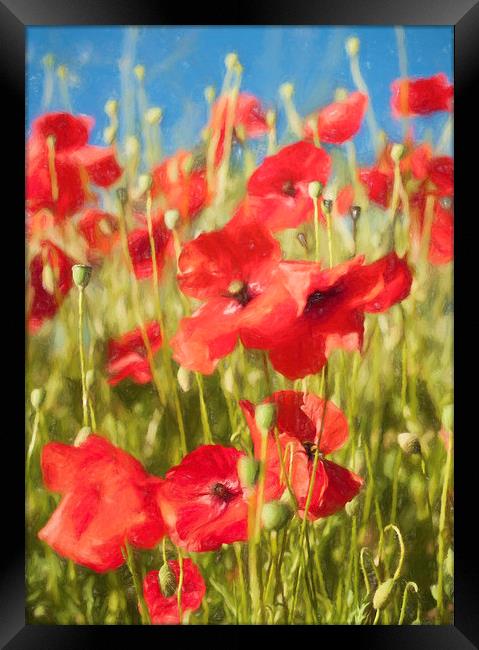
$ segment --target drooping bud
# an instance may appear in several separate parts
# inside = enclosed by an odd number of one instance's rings
[[[288,504],[283,501],[276,500],[264,504],[261,514],[261,518],[264,528],[270,531],[275,530],[279,530],[285,526],[289,522],[293,515],[293,511]]]
[[[214,86],[210,85],[205,88],[204,93],[205,100],[206,100],[208,104],[212,104],[215,99],[216,93]]]
[[[111,118],[115,117],[118,111],[118,101],[114,99],[109,99],[105,104],[104,109],[105,113]]]
[[[360,46],[360,42],[359,38],[355,37],[351,37],[346,40],[346,46],[345,44],[347,54],[351,57],[357,56],[359,52]]]
[[[152,126],[159,123],[162,119],[163,113],[162,109],[159,107],[151,107],[145,112],[144,117],[146,122]]]
[[[345,508],[346,512],[349,517],[353,517],[357,512],[359,507],[359,501],[356,497],[354,499],[346,503]]]
[[[398,435],[398,443],[403,451],[408,455],[419,454],[421,453],[421,447],[419,439],[417,435],[409,432],[405,432]]]
[[[308,188],[308,192],[309,196],[313,199],[318,198],[320,195],[322,190],[322,186],[320,182],[318,181],[313,181],[309,183]]]
[[[390,578],[384,582],[379,585],[374,595],[373,600],[373,606],[376,610],[380,610],[384,609],[387,605],[390,599],[395,582],[394,579]]]
[[[259,463],[254,458],[247,456],[241,456],[239,460],[237,465],[238,475],[240,479],[241,485],[246,488],[253,487],[256,483],[258,478],[259,470]]]
[[[72,274],[74,282],[76,286],[83,289],[87,287],[89,283],[91,277],[92,271],[92,267],[88,265],[81,264],[77,264],[72,267]]]
[[[290,82],[286,82],[281,85],[279,89],[279,92],[282,97],[287,100],[291,99],[294,93],[294,85]]]
[[[225,371],[223,375],[223,379],[222,383],[225,390],[231,394],[233,394],[234,390],[234,375],[233,371],[231,367],[228,367]]]
[[[74,446],[77,447],[81,445],[88,437],[92,432],[91,428],[87,426],[81,428],[76,437],[74,441]]]
[[[48,263],[43,265],[42,272],[42,285],[46,292],[47,292],[52,296],[55,292],[55,278],[53,270],[51,266]]]
[[[392,146],[391,151],[391,156],[392,160],[396,163],[398,163],[403,155],[404,151],[404,147],[402,144],[396,143]]]
[[[45,388],[41,387],[32,390],[30,398],[31,399],[31,403],[34,409],[37,410],[41,407],[45,399],[46,393]]]
[[[86,387],[88,390],[91,389],[94,383],[95,378],[95,374],[93,369],[89,369],[86,373],[85,377]]]
[[[350,214],[353,221],[357,221],[361,215],[361,207],[357,205],[353,205],[350,209]]]
[[[179,211],[175,209],[170,209],[165,212],[164,219],[165,224],[169,230],[173,230],[175,228],[180,216]]]
[[[185,368],[180,366],[178,370],[177,377],[178,382],[183,392],[188,392],[191,387],[191,372]]]
[[[333,203],[334,202],[330,199],[324,199],[323,202],[324,209],[329,213],[332,211]]]
[[[236,53],[232,52],[227,54],[224,61],[225,65],[225,66],[228,70],[232,70],[235,67],[238,62],[238,57]]]
[[[260,430],[262,434],[267,434],[270,429],[276,424],[277,409],[275,403],[265,403],[256,406],[255,413],[255,419],[256,423]]]
[[[106,127],[103,132],[103,137],[105,144],[110,145],[115,141],[117,135],[118,129],[118,127],[114,125],[109,125],[111,126]]]
[[[158,579],[161,592],[165,598],[169,598],[175,595],[178,586],[177,582],[176,577],[168,562],[165,562],[161,567],[158,573]]]
[[[139,176],[138,183],[138,192],[141,196],[142,195],[151,189],[153,183],[153,179],[151,175],[149,174],[143,174]]]

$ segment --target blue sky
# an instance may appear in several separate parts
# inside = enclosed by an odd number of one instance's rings
[[[27,27],[27,125],[42,112],[43,78],[42,58],[48,53],[54,54],[57,63],[67,65],[70,72],[70,95],[73,112],[93,115],[96,121],[91,142],[102,143],[102,131],[109,121],[102,108],[108,99],[121,97],[119,62],[126,46],[130,46],[135,64],[140,63],[146,67],[146,88],[149,104],[161,106],[164,112],[163,127],[164,149],[169,153],[180,147],[190,147],[199,141],[199,134],[207,119],[207,108],[203,93],[206,86],[220,87],[224,72],[224,57],[229,52],[235,51],[244,67],[242,88],[257,95],[268,106],[280,108],[278,88],[285,80],[295,83],[295,102],[300,113],[305,114],[333,100],[335,88],[354,89],[344,44],[348,36],[357,35],[361,41],[360,63],[363,76],[368,86],[379,125],[394,141],[402,138],[402,125],[391,116],[389,104],[391,82],[400,75],[396,33],[393,27],[249,27],[138,27],[42,27]],[[408,76],[429,76],[441,71],[453,79],[453,28],[435,27],[405,27]],[[429,132],[436,141],[447,118],[443,112],[432,117],[414,120],[415,135],[421,139]],[[373,158],[365,125],[355,140],[360,160],[366,164]],[[50,110],[65,109],[60,96],[56,91]]]

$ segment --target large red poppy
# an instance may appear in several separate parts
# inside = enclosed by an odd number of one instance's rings
[[[281,313],[274,306],[255,323],[255,329],[242,332],[242,340],[247,347],[264,349],[268,351],[273,367],[287,377],[294,379],[317,373],[324,365],[331,351],[336,348],[351,350],[361,348],[364,330],[364,312],[383,312],[409,294],[412,278],[408,265],[393,252],[371,264],[364,265],[364,256],[359,256],[328,270],[323,270],[317,262],[284,262],[280,264],[277,282],[282,284],[288,293],[280,303]],[[268,323],[274,324],[281,322],[281,329],[277,325],[269,330]]]
[[[179,286],[184,293],[205,302],[191,317],[182,319],[177,333],[170,342],[176,361],[186,368],[208,374],[213,372],[219,359],[230,353],[234,348],[244,328],[254,329],[256,321],[264,316],[279,297],[279,291],[267,291],[282,255],[279,244],[264,227],[258,224],[242,223],[229,223],[221,230],[201,235],[184,247],[179,259]]]
[[[146,576],[143,583],[143,593],[152,624],[179,624],[178,598],[177,593],[169,597],[163,594],[160,587],[158,571],[150,571]],[[189,557],[182,560],[183,576],[183,581],[181,593],[181,605],[183,613],[196,610],[200,607],[206,591],[206,586],[202,576],[196,564]],[[168,564],[178,583],[180,575],[179,561],[169,560]]]
[[[146,350],[140,328],[137,328],[123,335],[119,338],[110,340],[108,346],[108,356],[107,369],[109,376],[109,383],[114,386],[126,378],[129,378],[136,383],[143,384],[150,382],[152,379],[151,371]],[[162,335],[160,325],[156,322],[151,322],[145,327],[153,354],[162,346]]]
[[[142,225],[130,231],[128,235],[128,247],[133,266],[134,272],[137,278],[142,279],[148,278],[152,276],[153,272],[152,249],[147,225]],[[172,246],[172,237],[171,232],[165,224],[162,212],[157,212],[152,219],[152,232],[153,236],[158,274],[161,274],[167,256],[171,250]],[[146,224],[146,219],[141,217],[142,224]]]
[[[454,88],[449,82],[445,74],[440,73],[429,78],[409,79],[399,79],[394,81],[391,86],[392,93],[391,100],[391,106],[394,117],[412,117],[422,115],[428,115],[437,111],[452,111]]]
[[[30,282],[29,289],[29,303],[27,320],[30,333],[36,333],[46,320],[53,318],[72,286],[72,266],[77,262],[64,253],[61,249],[50,241],[45,240],[40,243],[40,251],[34,255],[30,262],[29,269]]]
[[[312,473],[315,450],[319,445],[320,458],[317,465],[311,502],[308,511],[308,519],[315,519],[328,516],[338,511],[349,501],[357,495],[363,483],[361,478],[347,469],[325,459],[325,456],[341,448],[348,438],[348,426],[346,416],[331,401],[326,402],[316,395],[292,391],[280,391],[265,400],[265,403],[274,403],[277,408],[277,429],[286,471],[291,472],[291,486],[297,500],[299,514],[303,517]],[[286,487],[286,481],[281,475],[281,465],[276,442],[271,430],[268,435],[266,467],[266,474],[270,493],[277,497],[283,493]],[[260,458],[261,434],[255,422],[255,405],[248,401],[240,402],[251,433],[256,456]]]
[[[180,150],[173,156],[165,160],[153,170],[152,197],[164,197],[164,209],[177,209],[184,220],[193,219],[207,203],[208,195],[206,177],[206,172],[204,164],[195,163],[192,153],[185,150]]]
[[[248,536],[247,520],[248,516],[247,495],[240,483],[237,470],[238,460],[243,454],[235,448],[216,445],[205,445],[198,448],[183,458],[180,464],[172,468],[167,472],[161,489],[159,502],[162,515],[168,530],[168,534],[176,545],[185,548],[191,552],[208,551],[218,549],[222,544],[246,540]]]
[[[49,443],[43,448],[41,462],[44,481],[47,488],[62,495],[61,501],[45,526],[39,531],[39,537],[61,555],[98,572],[116,569],[124,563],[122,548],[127,543],[140,548],[153,548],[164,535],[164,526],[157,504],[157,494],[162,480],[148,474],[137,460],[102,437],[93,434],[77,447],[55,442]]]
[[[308,193],[308,184],[313,181],[319,181],[322,185],[326,184],[330,173],[331,163],[330,158],[326,152],[310,143],[302,141],[286,146],[274,155],[266,157],[262,164],[257,168],[250,178],[247,187],[247,197],[244,205],[248,212],[272,231],[296,227],[313,215],[313,203]]]
[[[99,256],[106,256],[119,241],[119,227],[117,218],[113,215],[98,209],[89,209],[84,212],[78,224],[78,230],[87,242],[88,248],[88,252],[90,259],[94,260]]]
[[[313,130],[310,125],[310,121],[314,120],[316,123],[315,127],[320,141],[332,144],[341,144],[349,140],[356,135],[360,128],[366,112],[368,104],[368,98],[364,93],[357,91],[349,94],[344,100],[334,102],[320,110],[318,114],[307,118],[305,128],[305,137],[309,139],[313,138]]]
[[[122,174],[113,147],[98,147],[87,144],[93,122],[91,118],[61,112],[44,114],[33,122],[31,135],[27,143],[27,165],[26,188],[27,208],[32,212],[47,208],[60,221],[80,210],[90,197],[89,183],[103,187],[107,187],[114,183]]]

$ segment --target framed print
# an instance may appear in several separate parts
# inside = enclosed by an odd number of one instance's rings
[[[221,636],[237,646],[258,635],[316,635],[316,631],[367,647],[468,648],[477,647],[477,565],[473,527],[475,509],[473,417],[463,417],[473,402],[457,343],[469,354],[476,337],[455,320],[456,300],[472,314],[475,273],[463,263],[475,258],[462,223],[474,223],[474,162],[466,163],[466,150],[475,151],[473,118],[479,8],[472,2],[385,7],[377,1],[324,8],[279,5],[274,15],[260,7],[224,18],[191,15],[184,25],[173,14],[120,2],[70,6],[1,0],[2,36],[7,52],[1,62],[10,113],[4,133],[8,167],[5,241],[26,253],[5,266],[9,313],[17,304],[25,338],[25,374],[20,378],[17,346],[5,345],[14,357],[5,367],[19,369],[18,389],[12,376],[3,410],[12,418],[4,456],[15,470],[4,495],[8,512],[2,584],[2,639],[6,648],[103,646],[110,637],[140,635],[171,643]]]

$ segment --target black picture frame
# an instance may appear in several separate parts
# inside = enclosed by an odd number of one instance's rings
[[[2,419],[3,478],[11,471],[2,492],[2,537],[4,544],[0,577],[0,642],[8,650],[105,647],[105,643],[117,641],[140,643],[145,639],[164,644],[211,642],[235,649],[256,638],[261,643],[275,643],[279,636],[285,644],[296,642],[298,632],[306,642],[352,644],[357,648],[459,650],[479,647],[479,569],[475,528],[478,496],[475,479],[478,447],[474,413],[475,383],[467,379],[466,368],[473,366],[475,320],[473,316],[477,295],[473,266],[478,216],[477,185],[477,93],[479,74],[479,0],[337,0],[326,2],[309,0],[228,2],[213,10],[202,4],[187,6],[124,0],[0,0],[0,77],[3,89],[2,104],[6,112],[0,139],[5,167],[2,191],[4,252],[12,251],[11,262],[0,263],[0,284],[8,293],[3,299],[9,314],[3,320],[4,379]],[[217,627],[59,626],[25,625],[24,478],[24,377],[19,357],[24,335],[25,258],[18,254],[24,240],[25,34],[27,26],[68,24],[129,25],[174,24],[345,25],[453,25],[455,29],[455,115],[456,212],[459,216],[456,235],[455,290],[456,309],[455,330],[455,431],[455,624],[450,626],[323,626],[320,630],[310,626],[227,626]],[[10,312],[20,319],[18,324],[11,319]]]

